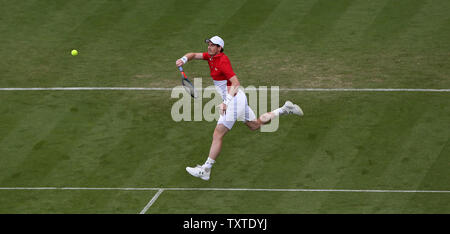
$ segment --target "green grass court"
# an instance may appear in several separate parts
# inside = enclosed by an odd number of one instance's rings
[[[93,1],[32,0],[20,1],[0,0],[0,75],[0,213],[140,213],[160,189],[165,189],[145,213],[231,213],[450,213],[450,104],[450,2],[446,0],[360,0],[174,1],[103,0]],[[176,122],[171,119],[171,107],[178,99],[170,99],[170,91],[128,90],[8,91],[3,88],[66,87],[141,87],[170,88],[180,85],[180,76],[174,61],[188,52],[206,52],[204,39],[219,34],[225,41],[225,49],[242,86],[278,86],[282,88],[428,89],[447,90],[439,92],[280,91],[280,105],[288,99],[300,105],[305,113],[305,117],[282,116],[278,130],[272,133],[252,132],[239,121],[226,136],[221,153],[212,171],[211,180],[206,182],[188,175],[184,167],[203,163],[207,157],[216,121]],[[203,87],[211,85],[208,66],[205,61],[195,61],[183,66],[190,77],[203,77]],[[327,191],[175,190],[169,188],[237,189],[323,189]],[[35,188],[53,187],[58,189],[29,190],[12,188]],[[156,188],[156,190],[120,190],[123,188]],[[373,192],[343,192],[338,190],[368,190]],[[69,54],[73,48],[80,52],[75,58]],[[69,188],[116,188],[112,189],[60,189]],[[386,190],[407,191],[411,192],[390,192]]]

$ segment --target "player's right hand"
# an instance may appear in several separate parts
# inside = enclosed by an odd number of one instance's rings
[[[222,103],[216,107],[220,108],[219,109],[220,116],[221,115],[225,115],[226,113],[227,105],[223,103]]]
[[[180,59],[179,58],[176,62],[176,66],[179,67],[184,65],[184,62]]]

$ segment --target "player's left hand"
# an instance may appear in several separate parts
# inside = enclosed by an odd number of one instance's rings
[[[226,113],[227,105],[223,103],[222,103],[217,107],[219,107],[219,111],[220,115],[224,115]]]

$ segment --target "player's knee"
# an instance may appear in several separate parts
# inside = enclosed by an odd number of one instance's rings
[[[260,127],[260,125],[257,125],[249,127],[251,131],[255,131],[259,129]]]
[[[213,134],[213,139],[215,140],[219,140],[223,139],[224,135],[225,135],[226,131],[218,128],[216,128]]]
[[[215,131],[214,130],[213,137],[214,140],[219,140],[223,139],[223,134],[219,133],[221,132]]]
[[[248,128],[252,131],[255,131],[259,129],[261,125],[261,121],[259,119],[255,121],[247,122],[247,124]]]

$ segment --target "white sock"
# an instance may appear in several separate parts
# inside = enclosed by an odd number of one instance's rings
[[[204,164],[201,166],[204,168],[211,169],[213,165],[215,162],[216,161],[212,159],[208,157],[208,158]]]
[[[273,111],[271,112],[274,113],[275,116],[283,115],[287,113],[281,106],[280,108],[276,109]]]

